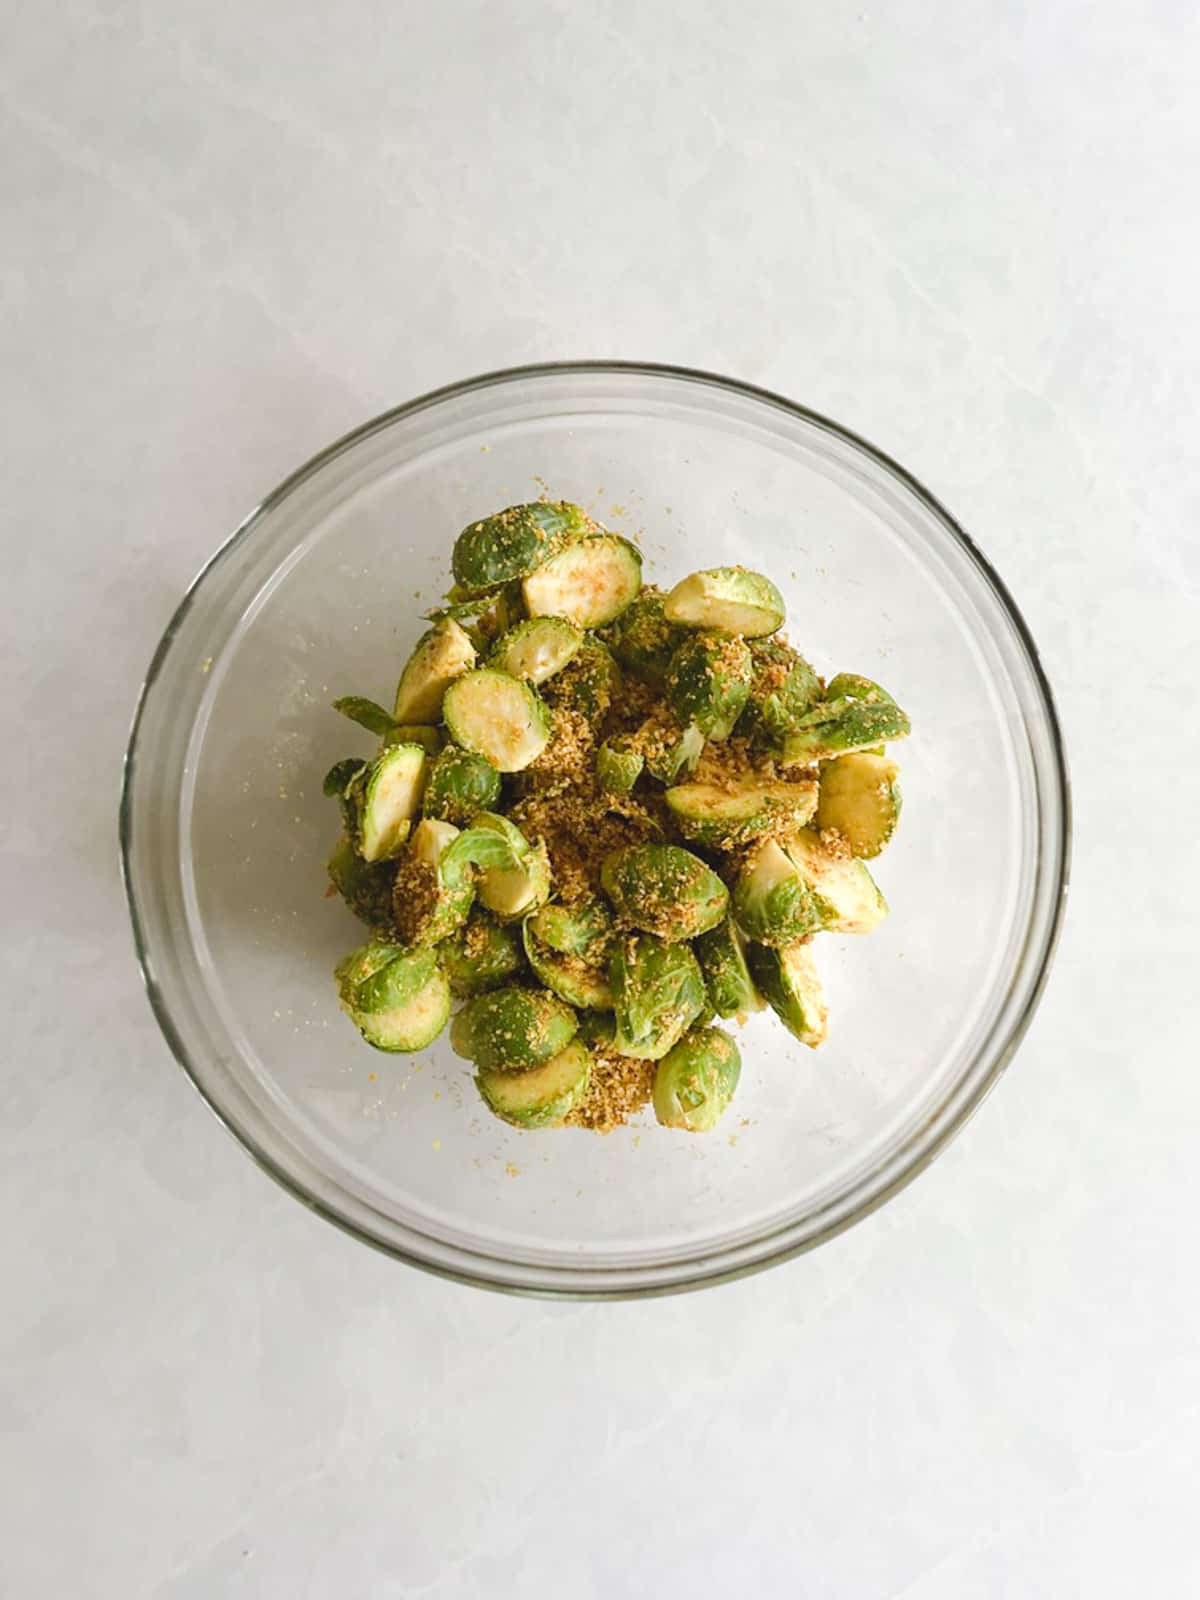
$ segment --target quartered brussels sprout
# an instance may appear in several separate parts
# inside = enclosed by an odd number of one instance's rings
[[[595,762],[597,785],[606,794],[625,795],[632,791],[644,767],[644,757],[636,748],[632,739],[622,738],[603,742],[597,749]]]
[[[732,899],[733,912],[741,929],[752,939],[767,945],[784,946],[820,930],[824,925],[822,909],[816,899],[808,878],[779,843],[768,839],[753,850],[743,865],[734,884]]]
[[[571,544],[524,579],[523,597],[530,616],[561,616],[582,629],[598,628],[613,621],[632,603],[641,586],[641,556],[635,545],[617,535],[604,533]]]
[[[686,775],[694,770],[704,752],[705,738],[695,724],[684,726],[669,711],[647,719],[632,737],[633,748],[643,755],[647,772],[663,783],[672,785],[681,774]]]
[[[500,798],[501,788],[500,774],[485,757],[452,744],[445,746],[431,763],[421,808],[425,816],[464,826],[479,812],[492,810]]]
[[[761,1011],[765,1002],[755,986],[748,968],[744,942],[738,927],[728,915],[721,923],[695,940],[695,952],[704,976],[709,999],[715,1013],[723,1018]]]
[[[708,848],[730,850],[767,831],[800,826],[812,817],[819,797],[816,780],[786,782],[748,779],[723,786],[695,781],[666,789],[665,800],[684,836]]]
[[[804,878],[819,916],[821,927],[828,931],[847,934],[869,932],[888,914],[887,903],[862,861],[828,848],[816,833],[808,829],[800,829],[786,841],[787,855]]]
[[[470,637],[456,621],[447,617],[433,625],[420,639],[402,673],[398,684],[392,718],[396,723],[435,724],[441,719],[444,694],[449,684],[476,664],[476,651]]]
[[[662,1059],[705,1009],[707,999],[701,970],[687,943],[669,943],[648,933],[620,938],[610,959],[609,976],[612,989],[616,1028],[611,1048],[618,1054],[653,1060]]]
[[[573,1007],[584,1009],[606,1010],[612,1008],[613,998],[606,967],[589,961],[579,954],[562,952],[551,948],[537,936],[537,916],[526,919],[523,925],[524,950],[533,974],[553,993]]]
[[[843,838],[854,856],[869,859],[879,855],[889,842],[897,826],[902,802],[896,763],[879,754],[863,752],[832,759],[821,771],[816,823],[818,830],[832,829]]]
[[[475,875],[469,862],[451,852],[450,847],[460,836],[458,828],[447,822],[426,818],[416,825],[398,868],[393,894],[393,921],[403,941],[410,946],[433,946],[450,937],[465,921],[475,898]]]
[[[695,1027],[660,1061],[655,1073],[653,1103],[657,1121],[664,1126],[694,1132],[710,1131],[721,1118],[732,1098],[740,1077],[741,1061],[737,1046],[728,1034],[716,1027]]]
[[[483,1100],[496,1116],[518,1128],[535,1129],[558,1126],[583,1099],[589,1084],[591,1058],[587,1048],[575,1040],[547,1061],[522,1071],[483,1070],[477,1074],[476,1083]]]
[[[410,833],[413,818],[419,813],[428,769],[428,757],[418,745],[405,744],[387,747],[347,784],[346,797],[352,804],[354,824],[353,837],[360,853],[368,863],[396,856]]]
[[[550,1059],[568,1046],[577,1031],[577,1020],[571,1008],[546,990],[507,986],[471,998],[453,1020],[449,1039],[455,1052],[486,1071],[518,1071]]]
[[[549,898],[551,883],[550,863],[544,843],[531,844],[513,823],[496,813],[480,813],[452,845],[449,853],[454,861],[469,862],[480,870],[477,891],[480,902],[503,921],[517,920],[536,910]]]
[[[653,843],[628,846],[608,856],[601,867],[601,885],[620,915],[633,926],[669,941],[690,940],[722,920],[728,904],[728,891],[718,876],[699,858],[678,846]]]
[[[521,936],[516,925],[501,924],[481,906],[475,905],[465,923],[438,947],[438,959],[454,997],[466,998],[498,988],[520,973],[524,966]]]
[[[574,657],[584,642],[584,635],[580,629],[563,617],[549,615],[533,617],[518,623],[499,638],[488,659],[489,665],[535,687],[554,676]]]
[[[428,950],[411,951],[395,944],[376,942],[359,949],[340,963],[335,973],[341,1003],[366,1040],[378,1049],[394,1052],[409,1052],[425,1048],[442,1031],[450,1012],[449,986],[437,966],[434,951]]]
[[[342,838],[326,863],[330,880],[351,911],[371,928],[388,929],[392,924],[392,896],[396,870],[395,861],[368,863],[358,853],[348,839]]]
[[[691,634],[678,648],[669,663],[664,690],[669,705],[682,725],[694,724],[706,737],[718,742],[727,739],[748,700],[752,675],[750,649],[743,640],[733,635],[709,631]]]
[[[753,665],[753,677],[748,700],[739,723],[739,731],[749,734],[761,745],[777,750],[821,696],[821,681],[807,661],[789,646],[772,639],[755,639],[749,644]]]
[[[557,903],[546,904],[533,916],[532,925],[539,939],[552,950],[563,954],[584,957],[594,962],[600,960],[611,938],[614,927],[612,915],[605,903],[596,897],[567,904]]]
[[[594,523],[581,508],[567,501],[520,504],[468,525],[457,538],[451,559],[455,581],[468,593],[494,589],[510,581],[524,578],[573,542],[599,531]]]
[[[688,635],[688,629],[669,620],[665,614],[663,594],[658,589],[645,588],[604,634],[617,661],[635,677],[655,688],[663,687],[671,656]]]
[[[830,680],[822,699],[805,714],[784,741],[782,759],[785,764],[810,764],[873,747],[881,743],[908,735],[911,725],[908,716],[879,685],[857,675],[841,674]]]
[[[669,621],[696,628],[712,629],[749,638],[772,634],[782,625],[785,613],[784,601],[776,585],[763,575],[736,566],[710,569],[692,574],[674,587],[666,598],[664,609]]]
[[[588,638],[566,667],[544,685],[546,702],[557,709],[580,714],[592,725],[598,724],[608,712],[620,691],[622,681],[619,667],[608,649],[598,639]]]
[[[803,1044],[815,1048],[823,1042],[827,1034],[827,1006],[808,943],[799,943],[778,949],[753,944],[748,947],[747,957],[754,980],[785,1027]]]
[[[451,735],[460,746],[486,758],[500,773],[521,771],[540,755],[550,739],[550,719],[545,705],[531,686],[492,668],[472,670],[454,681],[446,691],[442,710]]]

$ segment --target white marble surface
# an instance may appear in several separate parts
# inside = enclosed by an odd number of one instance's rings
[[[1200,1367],[1197,837],[1196,650],[1200,605],[1197,11],[1189,4],[813,6],[486,0],[425,5],[17,0],[0,15],[4,470],[3,929],[4,1054],[0,1592],[9,1597],[263,1597],[777,1595],[866,1600],[1194,1595],[1200,1588],[1194,1521]],[[198,1103],[153,1026],[134,970],[115,858],[118,764],[138,680],[178,593],[226,530],[295,463],[375,410],[476,369],[577,354],[641,356],[707,366],[778,388],[848,422],[907,463],[965,520],[1020,598],[1060,694],[1078,799],[1074,898],[1053,984],[1015,1067],[953,1150],[885,1211],[815,1255],[751,1281],[679,1300],[600,1308],[526,1304],[442,1284],[381,1259],[311,1217],[259,1174]]]

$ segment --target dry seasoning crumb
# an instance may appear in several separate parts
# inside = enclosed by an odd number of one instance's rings
[[[420,860],[408,853],[401,858],[397,871],[393,892],[393,913],[396,928],[402,943],[414,946],[420,944],[429,922],[436,911],[439,885],[436,869],[428,863]]]
[[[654,1061],[620,1055],[593,1046],[593,1061],[587,1094],[568,1116],[566,1123],[600,1133],[606,1133],[626,1122],[649,1102],[652,1094],[655,1070]]]
[[[827,827],[820,830],[819,836],[823,849],[831,856],[837,859],[843,860],[852,859],[853,853],[850,844],[841,832],[835,828]]]
[[[513,1163],[509,1162],[505,1167],[506,1175],[511,1178],[519,1177],[521,1169]]]

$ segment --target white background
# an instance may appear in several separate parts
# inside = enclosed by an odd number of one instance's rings
[[[0,1593],[15,1597],[389,1597],[755,1595],[907,1600],[1197,1594],[1200,1167],[1197,670],[1200,599],[1199,22],[1194,4],[776,4],[215,0],[7,0],[0,10],[4,694],[0,695],[3,1011]],[[1061,699],[1078,805],[1073,897],[1054,979],[1016,1064],[955,1146],[885,1211],[805,1260],[699,1296],[607,1307],[530,1304],[436,1282],[351,1243],[272,1187],[206,1113],[153,1027],[132,959],[115,858],[119,760],[139,678],[180,591],[222,537],[293,465],[370,414],[448,380],[504,364],[581,355],[639,357],[706,366],[781,390],[861,431],[916,471],[966,524],[1017,594]]]

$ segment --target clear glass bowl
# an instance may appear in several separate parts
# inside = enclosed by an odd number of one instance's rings
[[[776,396],[703,373],[626,363],[574,363],[497,373],[443,389],[374,420],[319,455],[273,492],[215,556],[180,604],[152,661],[130,738],[120,832],[136,943],[151,1001],[170,1046],[214,1112],[266,1170],[307,1205],[353,1234],[417,1266],[492,1288],[568,1296],[630,1296],[695,1287],[755,1270],[817,1244],[870,1212],[922,1169],[972,1113],[1012,1055],[1045,982],[1064,899],[1068,842],[1067,784],[1059,725],[1032,640],[1004,586],[947,512],[902,468],[843,428]],[[767,571],[785,591],[790,636],[823,672],[847,669],[879,677],[910,712],[916,732],[901,748],[905,818],[877,873],[893,914],[869,939],[822,937],[817,950],[831,1000],[831,1039],[816,1053],[799,1046],[768,1015],[742,1029],[743,1076],[734,1105],[715,1134],[696,1137],[633,1125],[602,1138],[582,1131],[517,1132],[488,1116],[444,1039],[419,1058],[372,1052],[338,1011],[330,969],[364,930],[326,891],[324,862],[339,827],[320,780],[335,758],[368,751],[372,740],[328,709],[333,696],[354,691],[387,702],[425,610],[445,588],[452,538],[469,519],[548,490],[641,540],[649,578],[668,585],[695,567],[740,562]]]

